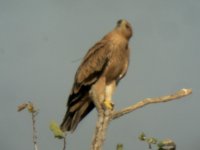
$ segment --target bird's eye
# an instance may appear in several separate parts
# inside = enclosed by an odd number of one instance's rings
[[[122,21],[123,20],[118,20],[117,23],[117,25],[120,25]]]

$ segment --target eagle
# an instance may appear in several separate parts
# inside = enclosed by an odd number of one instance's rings
[[[112,101],[112,96],[115,89],[121,79],[126,75],[129,64],[129,56],[130,54],[129,41],[133,33],[131,25],[127,20],[121,18],[117,23],[114,29],[103,37],[103,38],[92,47],[87,52],[75,75],[74,82],[71,92],[68,98],[67,106],[67,110],[63,120],[59,128],[63,131],[73,132],[76,128],[80,121],[87,115],[92,111],[95,106],[93,99],[100,100],[105,109],[111,109],[112,111],[114,105]]]

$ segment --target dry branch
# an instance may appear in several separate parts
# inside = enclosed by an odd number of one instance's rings
[[[33,134],[33,138],[34,150],[38,150],[37,141],[37,134],[36,136],[37,133],[35,123],[36,123],[36,119],[35,118],[37,114],[37,112],[33,112],[32,114],[31,112],[32,118],[32,122]]]
[[[34,106],[32,102],[27,102],[29,103],[23,103],[19,105],[17,111],[19,112],[25,109],[27,109],[30,114],[31,112],[32,122],[32,133],[33,131],[32,136],[34,146],[34,150],[38,150],[37,140],[37,136],[36,123],[36,117],[38,113],[38,111],[35,106]]]
[[[121,110],[113,113],[112,118],[113,119],[115,119],[133,111],[140,108],[144,107],[146,105],[156,103],[166,102],[179,99],[183,97],[191,94],[192,92],[192,90],[190,89],[182,89],[170,95],[163,96],[155,98],[147,98],[142,100],[135,104]]]
[[[111,120],[116,119],[123,116],[124,115],[134,111],[137,109],[144,107],[144,106],[149,104],[156,103],[166,102],[182,98],[183,97],[191,94],[193,90],[189,89],[182,89],[172,94],[155,98],[148,98],[144,99],[133,105],[123,109],[119,111],[104,110],[103,106],[102,108],[99,100],[94,100],[94,103],[96,106],[98,114],[98,120],[97,120],[95,132],[91,147],[91,150],[102,150],[102,148],[105,138],[106,130],[108,127]]]

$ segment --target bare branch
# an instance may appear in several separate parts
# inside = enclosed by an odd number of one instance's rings
[[[35,118],[38,113],[37,111],[32,111],[31,114],[32,118],[32,122],[33,134],[33,138],[34,150],[38,150],[37,141],[37,136],[36,123],[36,119]],[[31,104],[32,104],[32,103],[31,102]]]
[[[104,97],[99,97],[95,96],[98,94],[94,93],[92,94],[93,98],[93,101],[96,107],[96,108],[98,115],[98,119],[96,123],[96,126],[94,135],[91,147],[91,150],[101,150],[102,148],[103,142],[104,144],[106,130],[108,126],[110,121],[110,117],[112,113],[111,114],[111,110],[105,110],[101,102],[103,102]]]
[[[35,106],[34,106],[32,102],[27,102],[29,103],[23,103],[18,106],[18,112],[20,112],[25,109],[27,109],[30,114],[31,112],[32,122],[32,131],[33,129],[32,133],[33,131],[32,137],[34,146],[34,150],[38,150],[37,141],[38,136],[37,138],[36,122],[36,117],[38,113],[38,111]]]
[[[146,105],[154,103],[168,102],[169,101],[179,99],[186,96],[191,94],[192,92],[192,90],[190,89],[182,89],[170,95],[158,97],[156,98],[148,98],[144,99],[133,105],[116,112],[113,113],[112,118],[113,119],[115,119],[122,116],[135,110],[143,107]]]
[[[94,98],[93,101],[96,106],[98,114],[98,120],[97,120],[95,132],[91,147],[91,150],[102,150],[102,147],[105,139],[106,129],[108,128],[109,124],[112,120],[116,119],[135,110],[143,107],[148,104],[156,103],[167,102],[173,100],[178,99],[191,94],[193,90],[189,89],[182,89],[170,95],[158,97],[156,98],[147,98],[133,105],[116,112],[111,110],[104,109],[101,104],[102,100],[100,102],[99,100]]]
[[[101,150],[105,139],[105,136],[107,128],[110,122],[110,118],[112,113],[111,114],[111,110],[106,110],[104,111],[98,111],[98,119],[96,125],[95,133],[93,139],[91,147],[91,150]]]
[[[66,150],[66,134],[63,139],[63,150]]]

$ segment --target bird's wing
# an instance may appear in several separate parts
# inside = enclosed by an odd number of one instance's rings
[[[106,44],[106,41],[102,41],[97,43],[88,51],[88,52],[84,58],[83,62],[82,63],[78,69],[75,76],[75,80],[73,90],[76,93],[80,87],[80,86],[84,85],[86,86],[92,84],[97,80],[104,70],[107,65],[109,58],[109,53],[110,53],[108,44]]]
[[[72,91],[68,100],[68,106],[77,99],[79,99],[80,93],[85,91],[86,93],[90,89],[91,85],[95,83],[99,78],[102,74],[104,70],[108,63],[110,54],[109,46],[107,40],[101,40],[101,41],[95,44],[87,53],[77,71],[75,77],[74,85],[73,86]]]

